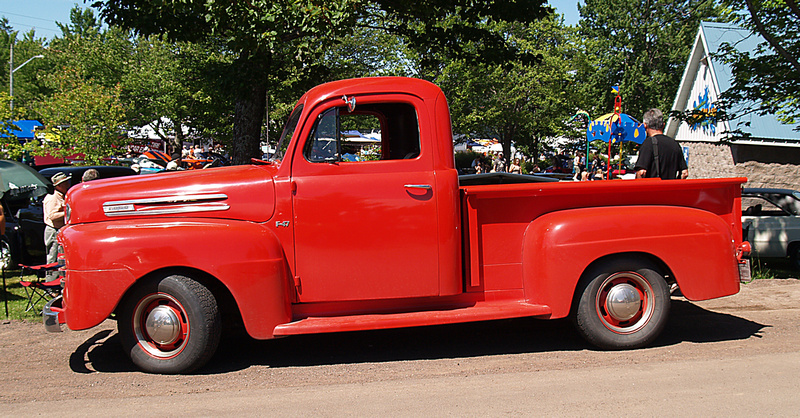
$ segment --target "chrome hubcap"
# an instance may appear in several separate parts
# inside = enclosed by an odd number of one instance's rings
[[[173,310],[166,306],[159,306],[150,311],[145,322],[145,327],[147,333],[153,341],[159,344],[172,344],[177,340],[181,333],[181,326],[180,321],[177,315]]]
[[[622,283],[615,286],[609,291],[606,300],[606,307],[609,314],[618,321],[626,321],[631,319],[638,313],[641,306],[641,298],[639,293],[634,286],[626,283]]]
[[[132,319],[133,331],[140,347],[153,357],[161,359],[170,358],[180,353],[186,346],[190,332],[190,326],[181,305],[173,296],[163,293],[155,293],[145,297],[137,303]]]
[[[613,332],[621,334],[631,334],[643,328],[652,317],[655,308],[653,288],[643,276],[635,272],[619,272],[607,277],[600,285],[596,298],[596,307],[598,318],[604,326]]]

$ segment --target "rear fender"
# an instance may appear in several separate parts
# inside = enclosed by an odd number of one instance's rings
[[[526,299],[532,303],[549,305],[552,309],[552,318],[566,317],[569,313],[575,290],[582,275],[594,261],[616,254],[636,253],[657,259],[671,271],[685,297],[691,300],[702,300],[734,294],[739,291],[738,270],[735,254],[735,240],[730,228],[722,218],[710,212],[692,208],[665,206],[625,206],[575,209],[555,212],[544,215],[531,222],[526,230],[523,243],[523,277]]]
[[[261,224],[240,221],[209,219],[179,220],[166,220],[145,222],[135,220],[73,225],[61,230],[61,238],[67,259],[67,274],[65,290],[65,314],[68,326],[72,329],[84,329],[97,325],[110,315],[126,292],[141,278],[158,271],[195,269],[215,278],[229,290],[237,304],[247,331],[252,337],[262,339],[271,338],[274,327],[291,319],[291,308],[289,296],[289,282],[284,255],[279,241],[273,232]]]

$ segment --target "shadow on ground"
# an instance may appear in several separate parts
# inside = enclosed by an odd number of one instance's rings
[[[241,370],[256,365],[275,367],[311,366],[356,363],[426,360],[554,351],[572,351],[592,349],[574,330],[569,320],[550,320],[518,319],[462,324],[387,330],[297,336],[267,341],[254,340],[246,336],[223,337],[219,349],[208,365],[197,372],[201,374],[214,374]],[[758,336],[765,326],[736,316],[706,310],[681,299],[674,299],[669,324],[654,345],[669,346],[683,342],[706,343],[747,339]],[[70,364],[74,372],[128,372],[137,370],[121,350],[117,334],[106,330],[98,333],[84,343],[72,354]],[[91,371],[86,364],[91,362]]]

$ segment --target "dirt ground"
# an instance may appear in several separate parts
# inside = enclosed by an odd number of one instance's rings
[[[800,279],[759,280],[743,286],[738,295],[699,303],[673,297],[671,318],[666,330],[650,349],[603,353],[588,346],[566,320],[548,321],[525,319],[407,329],[303,336],[260,342],[244,337],[224,341],[211,363],[193,376],[154,376],[137,371],[121,351],[113,320],[89,330],[47,334],[39,322],[5,321],[0,326],[0,415],[130,415],[170,411],[206,415],[261,415],[292,416],[314,414],[328,416],[382,414],[409,416],[452,415],[594,414],[619,416],[621,409],[651,415],[731,415],[758,414],[796,415],[800,409],[797,391],[800,382]]]

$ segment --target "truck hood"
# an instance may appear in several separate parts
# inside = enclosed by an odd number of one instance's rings
[[[275,207],[274,169],[269,166],[237,166],[133,176],[90,181],[73,186],[68,192],[66,201],[68,210],[67,219],[70,224],[137,218],[190,217],[235,219],[257,222],[265,222],[271,218]]]

